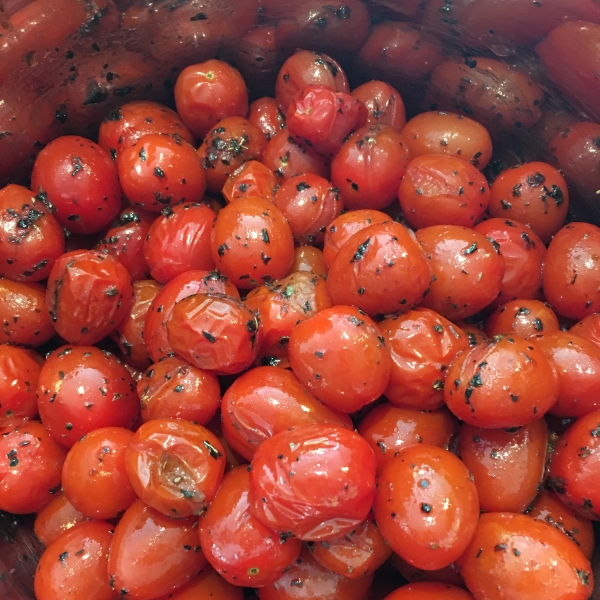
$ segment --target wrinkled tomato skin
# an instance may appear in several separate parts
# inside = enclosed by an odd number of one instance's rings
[[[212,503],[200,521],[199,535],[201,547],[208,561],[227,582],[240,586],[261,587],[275,583],[298,557],[303,543],[299,540],[292,538],[281,540],[279,535],[256,518],[250,511],[249,499],[250,479],[249,469],[245,466],[235,468],[226,475]]]
[[[367,126],[379,124],[388,125],[401,132],[406,123],[406,112],[402,98],[397,90],[390,85],[382,81],[372,80],[356,88],[352,91],[352,96],[361,101],[366,107],[368,111]]]
[[[600,445],[598,441],[598,428],[600,424],[600,411],[596,410],[582,417],[573,424],[560,436],[551,462],[548,483],[548,487],[555,492],[560,500],[586,518],[600,521],[600,487],[596,476],[600,454]]]
[[[108,562],[108,577],[114,590],[120,595],[124,589],[132,598],[140,600],[150,600],[171,592],[188,582],[202,569],[206,562],[198,543],[197,518],[173,519],[147,506],[140,500],[136,500],[123,516],[115,529]]]
[[[324,258],[323,251],[310,245],[302,245],[295,248],[294,257],[290,271],[291,273],[302,272],[309,272],[319,276],[324,277],[329,270]]]
[[[69,451],[63,467],[62,485],[65,494],[75,509],[81,512],[85,517],[103,520],[116,518],[134,502],[137,497],[130,483],[125,467],[125,451],[134,434],[127,429],[116,427],[108,427],[96,429],[82,437]]]
[[[383,403],[372,409],[360,422],[357,429],[361,436],[369,443],[375,454],[378,476],[383,468],[397,456],[402,448],[417,444],[425,444],[449,449],[456,432],[456,422],[452,414],[445,408],[434,410],[415,410],[397,407],[389,403]]]
[[[458,587],[448,584],[432,582],[423,582],[421,583],[413,583],[402,587],[387,596],[384,600],[474,600],[474,596],[467,591]]]
[[[122,193],[118,178],[117,169],[110,157],[101,147],[89,140],[76,136],[63,136],[54,140],[41,151],[34,164],[31,182],[31,187],[35,194],[39,194],[54,207],[53,215],[60,225],[75,233],[91,234],[101,231],[110,225],[121,209],[121,199]]]
[[[25,187],[11,184],[0,190],[0,266],[0,276],[22,282],[34,282],[46,279],[54,263],[65,250],[65,238],[62,228],[44,203]]]
[[[374,321],[353,307],[337,306],[324,310],[307,320],[299,323],[291,332],[289,346],[289,359],[293,372],[302,384],[318,399],[331,408],[347,413],[355,412],[380,397],[388,383],[392,366],[389,352]],[[349,372],[348,365],[353,365]]]
[[[85,516],[74,508],[63,492],[57,492],[52,500],[40,511],[38,511],[34,524],[34,532],[39,541],[46,547],[56,540],[63,532],[86,520]]]
[[[150,228],[144,244],[144,255],[152,277],[164,285],[179,275],[192,270],[212,270],[215,266],[211,253],[210,237],[212,224],[216,216],[214,211],[205,204],[195,203],[184,203],[167,210],[155,220]]]
[[[352,430],[353,426],[349,416],[332,409],[320,402],[305,389],[291,371],[271,366],[261,366],[244,373],[228,388],[223,397],[221,412],[221,423],[224,435],[232,448],[247,460],[251,461],[259,446],[266,440],[292,426],[301,426],[319,423],[334,423]]]
[[[41,419],[49,434],[60,445],[70,448],[84,435],[100,427],[131,427],[139,412],[139,403],[134,382],[129,372],[113,355],[91,346],[63,346],[49,356],[42,368],[38,383],[38,407]]]
[[[0,446],[2,450],[0,466],[0,509],[15,514],[26,514],[36,512],[44,508],[53,499],[53,495],[60,490],[61,473],[66,454],[65,450],[53,441],[42,424],[37,421],[27,421],[4,427],[1,432]]]
[[[277,102],[274,98],[266,97],[262,97],[251,103],[247,119],[262,131],[268,141],[286,127],[285,119],[278,107]]]
[[[227,278],[215,271],[190,270],[176,277],[167,283],[154,299],[151,304],[147,315],[144,330],[144,338],[149,355],[153,362],[157,362],[162,359],[175,354],[168,341],[167,322],[176,303],[188,296],[200,293],[225,294],[239,300],[239,293],[234,285],[229,282]]]
[[[224,449],[216,436],[206,428],[178,419],[157,419],[146,422],[138,429],[129,445],[125,456],[127,473],[134,489],[139,498],[156,510],[170,517],[184,517],[201,514],[214,497],[222,479],[225,467]]]
[[[423,569],[433,570],[442,568],[454,562],[466,548],[474,534],[479,513],[479,506],[476,487],[466,466],[454,455],[448,451],[434,446],[420,444],[403,448],[397,456],[385,466],[379,478],[374,504],[374,514],[381,532],[394,551],[411,564]]]
[[[481,516],[474,539],[458,562],[459,569],[469,589],[479,598],[534,600],[541,598],[552,600],[566,599],[575,600],[585,600],[589,598],[593,589],[593,578],[589,562],[577,548],[561,533],[546,524],[524,515],[512,513],[488,513]]]
[[[548,429],[544,419],[539,419],[515,431],[477,428],[467,424],[462,424],[458,437],[458,455],[473,475],[478,494],[481,510],[487,512],[523,512],[535,498],[542,483],[546,466],[548,437]]]
[[[402,315],[388,318],[377,324],[385,340],[392,359],[392,367],[390,379],[384,394],[392,404],[402,408],[421,410],[434,410],[443,406],[443,392],[447,369],[458,353],[468,348],[469,344],[468,337],[462,330],[440,315],[429,309],[418,308]]]
[[[372,448],[357,434],[336,424],[317,424],[287,429],[261,443],[252,460],[250,480],[251,485],[249,499],[252,513],[266,525],[280,533],[285,533],[304,540],[318,541],[347,533],[365,520],[371,508],[375,491],[375,477],[376,465]]]
[[[417,232],[417,239],[423,250],[427,255],[434,278],[429,293],[420,305],[431,309],[451,320],[462,319],[474,315],[493,301],[501,290],[505,269],[504,259],[485,236],[468,228],[441,225],[422,229]]]
[[[542,269],[546,254],[546,249],[541,239],[532,229],[516,221],[497,218],[491,218],[475,226],[474,230],[492,240],[499,246],[499,251],[504,259],[505,269],[500,292],[494,301],[494,305],[499,305],[517,298],[522,299],[539,298],[542,285],[541,277]]]
[[[390,126],[382,125],[374,125],[359,129],[346,140],[332,161],[331,170],[331,181],[340,191],[340,196],[346,208],[350,210],[363,209],[372,209],[379,210],[390,205],[397,196],[398,189],[409,160],[409,152],[404,142],[403,136]]]
[[[333,304],[342,304],[356,306],[371,316],[407,311],[420,302],[427,293],[431,282],[431,270],[426,256],[410,231],[401,224],[389,221],[381,224],[372,225],[359,231],[350,237],[340,249],[331,265],[327,281],[327,288]]]
[[[113,257],[99,254],[95,251],[81,250],[63,254],[53,267],[48,279],[46,295],[46,305],[57,333],[69,343],[83,345],[94,344],[116,329],[126,317],[133,303],[134,293],[130,275],[125,268]]]
[[[178,357],[169,357],[152,365],[145,373],[138,383],[137,389],[141,404],[141,418],[145,422],[155,419],[184,419],[199,425],[206,425],[212,418],[220,407],[221,401],[220,387],[217,377],[212,373],[197,368]]]
[[[0,417],[15,418],[35,418],[38,412],[36,394],[38,382],[42,366],[36,359],[34,353],[20,348],[2,344],[0,348]]]
[[[538,300],[528,300],[516,299],[500,306],[489,316],[485,324],[485,332],[488,337],[492,338],[497,335],[517,335],[524,338],[535,335],[553,332],[559,330],[559,321],[554,312],[549,305]]]
[[[222,190],[222,192],[227,202],[230,203],[238,199],[253,196],[257,196],[271,200],[275,193],[278,183],[276,178],[272,171],[262,163],[255,160],[251,160],[246,162],[229,176]]]
[[[116,160],[122,151],[134,145],[141,137],[151,134],[158,134],[178,136],[190,144],[194,143],[194,137],[183,124],[178,114],[167,107],[151,101],[135,101],[124,104],[108,114],[99,126],[98,144]]]
[[[113,526],[103,521],[86,521],[64,532],[47,548],[41,558],[36,571],[34,582],[35,595],[38,600],[79,600],[83,598],[90,600],[112,600],[115,596],[115,592],[110,586],[106,574],[107,558],[113,537]]]
[[[579,320],[600,310],[600,289],[598,282],[600,275],[600,266],[596,258],[600,253],[600,228],[588,223],[576,222],[565,226],[555,235],[548,248],[543,273],[543,286],[545,297],[559,315]]]
[[[553,406],[558,396],[559,383],[553,367],[535,342],[514,336],[505,336],[477,345],[457,356],[448,369],[444,397],[447,406],[459,419],[476,427],[498,429],[520,427],[539,419]]]
[[[198,600],[198,598],[209,598],[212,600],[244,600],[244,593],[243,588],[234,586],[226,581],[208,564],[202,570],[198,576],[194,578],[187,584],[179,588],[175,591],[156,600]]]

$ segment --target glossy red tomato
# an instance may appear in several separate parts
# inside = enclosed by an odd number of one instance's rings
[[[47,547],[53,542],[65,531],[86,520],[83,514],[76,510],[66,497],[63,492],[57,492],[49,503],[41,510],[37,513],[34,524],[34,531],[37,538]]]
[[[252,513],[266,525],[278,532],[305,540],[317,541],[348,533],[365,520],[371,508],[375,491],[375,474],[376,466],[373,452],[365,440],[355,433],[338,425],[330,424],[317,424],[306,426],[289,428],[264,441],[259,447],[252,460],[250,481],[251,485],[249,499]]]
[[[439,569],[452,563],[464,552],[474,535],[479,515],[479,506],[476,488],[471,475],[466,466],[454,455],[448,451],[434,446],[420,444],[403,448],[395,458],[385,466],[379,478],[374,504],[374,514],[381,532],[394,551],[411,564],[424,569]]]
[[[109,584],[106,572],[109,549],[113,539],[113,526],[103,521],[88,521],[83,522],[64,532],[47,548],[41,558],[36,571],[34,582],[35,597],[39,600],[79,600],[83,598],[90,600],[112,600],[116,594]]]
[[[48,279],[46,295],[46,304],[56,331],[68,342],[74,344],[94,344],[116,329],[128,315],[134,298],[134,294],[130,275],[120,263],[110,255],[105,255],[89,250],[80,250],[63,254],[53,267]]]
[[[0,417],[15,418],[35,418],[38,414],[36,393],[41,369],[41,362],[34,352],[2,344],[0,348]]]
[[[161,597],[156,600],[198,600],[198,598],[209,598],[212,600],[244,600],[244,593],[243,588],[234,586],[226,581],[208,564],[202,570],[198,576],[192,579],[189,583],[177,588],[177,590],[171,593]]]
[[[213,501],[200,522],[200,543],[208,561],[226,581],[239,586],[261,587],[275,583],[286,571],[298,557],[303,543],[299,539],[281,537],[274,531],[266,526],[251,513],[249,501],[250,479],[249,467],[241,466],[235,468],[226,475]]]
[[[224,450],[218,438],[206,428],[178,419],[156,419],[145,423],[137,430],[127,449],[125,458],[127,472],[133,488],[137,494],[146,504],[168,516],[183,516],[198,515],[203,512],[214,497],[222,479],[225,467]]]
[[[63,346],[51,354],[43,365],[38,384],[38,407],[41,419],[50,436],[61,445],[70,448],[84,435],[100,427],[130,427],[139,413],[139,400],[137,396],[134,382],[128,370],[110,353],[91,346]]]
[[[76,136],[63,136],[54,140],[41,151],[34,164],[31,182],[31,187],[40,200],[50,203],[53,207],[53,213],[58,222],[72,232],[89,234],[101,231],[109,225],[121,210],[121,188],[118,180],[117,169],[110,157],[102,148],[90,140]]]
[[[529,336],[556,331],[559,329],[559,322],[554,312],[549,305],[538,300],[524,300],[516,299],[498,307],[488,318],[485,325],[486,335],[491,338],[498,335],[517,335],[525,338]]]
[[[498,600],[507,600],[515,598],[522,600],[536,600],[543,597],[552,600],[568,598],[575,600],[587,600],[593,589],[593,578],[590,563],[577,548],[560,532],[548,525],[524,515],[512,513],[489,513],[481,516],[474,538],[466,551],[457,563],[467,586],[477,598],[493,597]]]
[[[273,98],[267,97],[263,97],[256,100],[250,104],[248,116],[248,120],[253,124],[260,128],[268,141],[286,127],[285,119],[278,107],[277,101]]]
[[[448,585],[452,585],[463,588],[465,587],[464,582],[458,571],[458,569],[455,563],[441,569],[433,570],[424,570],[411,565],[398,555],[393,553],[389,563],[409,582],[414,583],[428,582],[437,583],[442,583]]]
[[[171,592],[182,586],[196,576],[207,562],[198,543],[197,518],[174,519],[150,508],[140,500],[136,500],[123,516],[115,528],[108,561],[108,575],[109,583],[116,594],[141,600],[150,600]]]
[[[302,245],[295,248],[294,257],[290,270],[292,273],[301,272],[309,272],[324,277],[328,271],[328,267],[325,261],[323,251],[310,245]]]
[[[402,587],[387,596],[384,600],[474,600],[474,596],[467,591],[458,587],[448,584],[429,582],[423,582],[421,583],[413,583]]]
[[[277,180],[271,169],[256,160],[251,160],[246,162],[231,174],[227,179],[223,187],[222,192],[228,203],[241,198],[258,196],[269,200],[273,198],[277,187]]]
[[[515,336],[502,336],[485,343],[481,343],[458,355],[448,370],[446,378],[447,384],[444,390],[444,398],[449,409],[461,420],[477,427],[494,429],[520,427],[539,419],[554,405],[558,396],[559,386],[555,371],[536,342]]]
[[[593,342],[600,347],[600,313],[595,313],[584,318],[570,328],[570,332]]]
[[[372,80],[356,88],[352,92],[352,96],[361,101],[368,108],[368,116],[366,125],[375,125],[377,124],[388,125],[401,132],[406,123],[406,114],[404,104],[402,98],[397,90],[387,83],[383,81]]]
[[[321,403],[305,389],[291,371],[271,366],[261,366],[250,370],[239,377],[224,394],[221,410],[221,425],[226,438],[232,448],[247,460],[251,460],[259,446],[266,440],[289,427],[309,425],[320,423],[334,423],[352,430],[353,426],[349,417]]]

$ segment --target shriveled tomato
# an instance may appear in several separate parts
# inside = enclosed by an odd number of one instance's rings
[[[490,315],[485,324],[485,332],[489,338],[499,335],[516,335],[523,337],[544,333],[550,333],[559,329],[559,322],[554,312],[549,305],[538,300],[523,300],[517,299],[500,306]]]
[[[279,132],[286,128],[285,118],[279,109],[277,102],[274,98],[267,97],[263,97],[256,100],[250,104],[248,115],[248,120],[253,124],[260,128],[268,141]]]
[[[253,196],[257,196],[268,199],[272,199],[275,193],[277,185],[277,179],[271,170],[262,163],[255,160],[251,160],[246,162],[231,174],[228,177],[223,187],[222,192],[228,203],[238,199]]]
[[[74,508],[63,492],[57,492],[51,501],[42,510],[38,511],[34,524],[34,531],[36,536],[45,546],[49,546],[53,542],[65,531],[86,520],[85,516]]]
[[[368,116],[366,125],[373,125],[377,124],[388,125],[401,132],[406,123],[406,114],[404,104],[402,98],[397,90],[386,82],[382,81],[372,80],[356,88],[352,91],[352,96],[363,102],[368,110]]]

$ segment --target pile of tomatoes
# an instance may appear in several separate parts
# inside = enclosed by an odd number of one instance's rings
[[[384,81],[371,81],[351,91],[345,73],[333,57],[301,50],[284,62],[274,94],[249,104],[245,81],[232,66],[214,59],[183,70],[174,88],[177,112],[148,100],[127,103],[105,117],[95,142],[75,135],[56,138],[37,156],[29,189],[11,184],[0,190],[0,308],[3,320],[0,353],[0,509],[18,514],[36,513],[35,532],[46,548],[34,577],[37,600],[241,598],[255,592],[261,600],[363,600],[381,597],[371,588],[375,572],[392,564],[408,582],[385,597],[389,600],[586,599],[592,595],[593,521],[600,518],[600,229],[588,223],[564,223],[570,203],[565,179],[553,165],[536,161],[502,171],[491,186],[482,172],[492,157],[491,135],[477,120],[447,112],[425,112],[407,121],[401,94]]]

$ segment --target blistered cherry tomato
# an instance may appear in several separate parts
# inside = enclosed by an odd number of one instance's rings
[[[276,531],[303,539],[316,541],[348,533],[365,520],[371,508],[375,491],[375,460],[373,452],[365,440],[355,433],[338,425],[330,424],[315,424],[285,430],[266,440],[260,445],[253,457],[250,479],[251,485],[249,499],[252,513],[264,523]]]
[[[414,583],[401,587],[386,597],[384,600],[474,600],[474,597],[468,592],[458,587],[447,584],[432,582],[423,582],[421,583]]]
[[[444,390],[444,398],[451,411],[463,421],[480,428],[507,428],[520,427],[539,419],[552,407],[558,396],[558,380],[552,366],[536,342],[511,335],[497,338],[486,343],[481,343],[458,355],[449,368],[446,377],[447,384]]]
[[[547,304],[537,300],[521,300],[517,299],[500,306],[490,315],[485,325],[485,333],[491,338],[497,335],[517,335],[525,338],[532,335],[557,331],[559,327],[559,323],[555,314]]]
[[[285,118],[279,109],[277,102],[274,98],[262,97],[251,103],[247,117],[250,122],[260,128],[268,141],[280,131],[286,128]]]
[[[53,207],[53,213],[58,222],[72,232],[89,234],[101,231],[111,223],[121,209],[121,192],[116,167],[109,156],[100,146],[85,138],[74,136],[63,136],[54,140],[41,151],[34,164],[31,183],[32,190],[43,201],[49,202]]]
[[[202,570],[198,576],[194,578],[187,584],[179,588],[175,591],[156,600],[198,600],[198,598],[209,598],[212,600],[244,600],[243,588],[236,587],[226,581],[208,564]]]
[[[253,196],[257,196],[271,200],[275,193],[277,186],[277,179],[271,170],[263,164],[255,160],[251,160],[246,162],[231,174],[227,179],[223,187],[222,192],[228,203],[238,199]]]
[[[130,427],[139,413],[139,402],[132,377],[125,367],[110,353],[91,346],[63,346],[49,356],[42,368],[38,384],[38,407],[41,418],[50,436],[58,443],[69,448],[84,435],[100,427]]]
[[[507,600],[515,598],[522,600],[536,600],[543,597],[554,600],[569,598],[576,600],[587,600],[593,588],[593,578],[589,562],[579,550],[561,533],[546,524],[524,515],[511,513],[489,513],[481,516],[474,538],[466,551],[457,563],[467,586],[477,598],[492,597],[496,600]]]
[[[600,347],[600,313],[595,313],[584,318],[570,328],[570,332],[593,342]]]
[[[324,258],[323,252],[319,249],[309,245],[302,245],[295,248],[294,257],[290,270],[292,273],[299,272],[309,272],[321,276],[325,276],[329,270]],[[0,291],[1,289],[1,282],[0,284]]]
[[[64,254],[56,262],[48,278],[46,297],[46,304],[56,330],[67,342],[75,344],[94,344],[116,329],[127,316],[134,299],[134,294],[130,274],[113,256],[100,254],[95,251],[81,250]]]
[[[35,418],[38,413],[36,391],[42,366],[37,360],[34,352],[15,347],[2,344],[0,348],[0,417],[15,418]]]
[[[373,125],[377,124],[388,125],[401,132],[406,123],[406,114],[404,104],[402,98],[397,90],[387,83],[380,81],[372,80],[356,88],[352,92],[352,96],[361,101],[368,108],[368,116],[366,125]]]
[[[34,524],[34,531],[36,536],[45,546],[49,546],[53,542],[65,531],[86,520],[85,516],[74,508],[63,492],[57,492],[49,503],[40,511],[38,511]]]
[[[424,569],[439,569],[455,561],[466,549],[474,534],[479,514],[479,506],[476,487],[466,466],[454,455],[448,451],[434,446],[420,444],[403,448],[397,456],[385,466],[379,478],[374,504],[374,514],[381,532],[394,551],[411,564]]]
[[[26,514],[39,511],[49,504],[54,494],[60,491],[61,473],[66,454],[65,450],[49,436],[44,426],[39,421],[28,421],[5,427],[1,430],[0,441],[1,460],[0,465],[0,509],[15,514]]]

